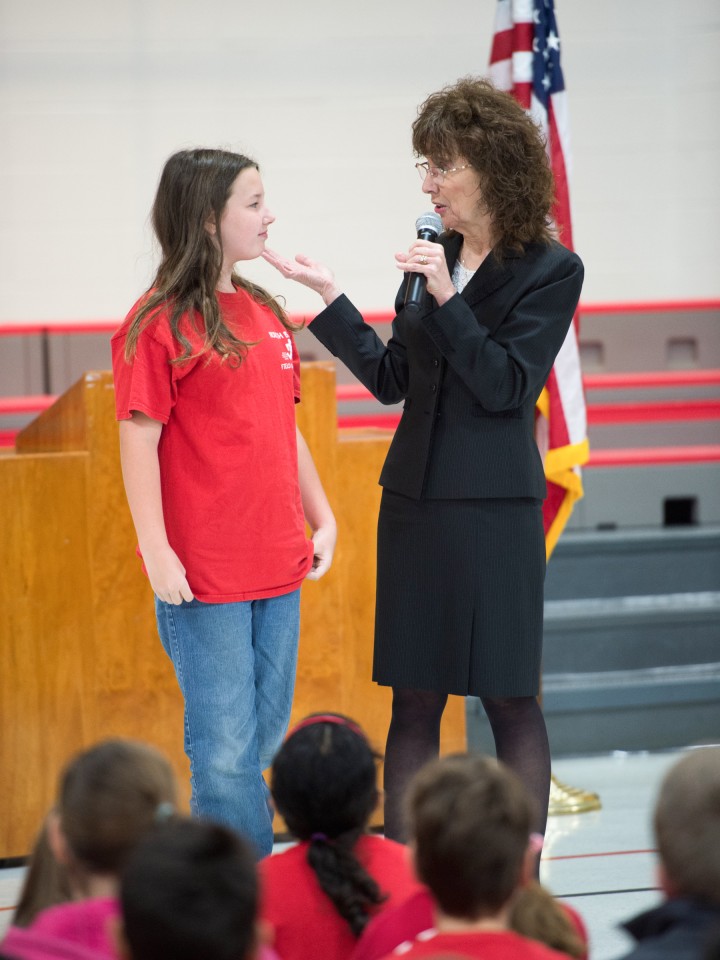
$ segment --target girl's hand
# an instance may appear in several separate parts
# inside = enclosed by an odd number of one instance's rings
[[[191,601],[194,597],[185,575],[185,569],[174,551],[169,547],[157,554],[144,554],[143,558],[152,589],[159,599],[169,604],[178,605],[184,601]]]
[[[421,273],[427,278],[427,290],[435,299],[439,305],[443,304],[456,293],[447,266],[444,248],[440,244],[418,239],[410,247],[407,254],[399,253],[395,255],[396,265],[399,269],[407,273]]]
[[[331,565],[337,536],[336,525],[317,528],[312,537],[314,548],[314,556],[312,569],[305,577],[309,580],[318,580],[328,571]]]
[[[301,254],[297,254],[294,261],[285,258],[266,247],[261,256],[274,267],[286,278],[300,283],[320,294],[327,306],[342,293],[335,285],[333,273],[328,267]]]

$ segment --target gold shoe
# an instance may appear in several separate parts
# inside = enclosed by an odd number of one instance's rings
[[[566,815],[589,812],[601,809],[601,802],[598,794],[571,787],[558,781],[556,777],[552,774],[550,788],[548,816]]]

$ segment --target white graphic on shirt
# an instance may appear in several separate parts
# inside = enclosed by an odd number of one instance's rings
[[[281,364],[281,369],[293,369],[293,364],[292,362],[293,358],[292,341],[290,335],[287,331],[280,332],[276,331],[269,331],[269,337],[273,339],[283,340],[283,344],[280,344],[281,350]]]

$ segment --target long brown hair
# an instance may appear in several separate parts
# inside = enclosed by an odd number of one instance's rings
[[[246,156],[219,149],[194,149],[177,152],[168,159],[162,173],[152,211],[152,225],[161,248],[162,259],[152,284],[134,315],[126,341],[125,357],[129,362],[134,355],[140,331],[161,311],[168,309],[172,334],[184,351],[173,363],[192,358],[192,347],[181,322],[185,317],[198,331],[197,316],[202,317],[204,345],[201,353],[213,350],[237,366],[251,345],[234,334],[225,323],[215,294],[223,262],[223,246],[219,224],[235,180],[242,171],[249,168],[258,169],[257,164]],[[277,300],[256,284],[233,273],[232,282],[260,303],[269,307],[286,328],[296,330]],[[206,227],[209,220],[219,225],[213,238]]]
[[[51,906],[67,902],[73,899],[73,892],[66,868],[55,858],[48,836],[48,819],[46,816],[36,838],[13,916],[12,925],[19,927],[29,927],[39,913]]]
[[[439,166],[449,166],[460,157],[470,164],[479,176],[483,207],[491,216],[496,253],[506,248],[522,251],[527,243],[548,241],[554,237],[549,214],[554,198],[554,183],[541,130],[510,95],[496,89],[488,80],[465,77],[428,97],[420,107],[412,128],[413,149],[419,155],[429,156]]]

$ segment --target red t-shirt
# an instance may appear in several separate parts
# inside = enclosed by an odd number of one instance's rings
[[[118,420],[128,419],[137,410],[164,424],[158,448],[164,517],[169,543],[185,567],[189,585],[196,599],[206,602],[234,602],[278,596],[298,588],[312,565],[313,547],[306,534],[299,487],[294,403],[299,400],[299,360],[293,338],[269,309],[260,305],[242,289],[232,294],[217,293],[225,324],[242,340],[253,343],[239,367],[223,361],[214,350],[177,365],[169,362],[184,352],[173,337],[166,314],[153,319],[140,334],[132,363],[124,360],[125,343],[134,309],[111,340]],[[202,337],[186,319],[183,329],[195,352],[202,347]]]
[[[274,935],[272,946],[283,960],[347,960],[357,942],[348,924],[338,913],[333,903],[321,889],[315,873],[307,862],[308,843],[304,842],[263,860],[258,864],[261,882],[261,918],[273,927]],[[354,847],[357,857],[388,898],[373,911],[374,916],[407,897],[419,887],[413,875],[407,847],[379,836],[363,835]]]
[[[423,886],[407,899],[373,919],[363,932],[357,943],[350,960],[378,960],[390,954],[399,944],[418,938],[422,939],[434,933],[434,908],[432,896],[427,888]],[[582,942],[586,948],[582,960],[587,960],[588,935],[584,922],[578,912],[568,904],[558,901],[559,906],[566,913]]]
[[[568,955],[551,949],[543,944],[526,938],[510,930],[503,931],[490,931],[443,933],[435,931],[427,931],[411,943],[403,943],[387,956],[386,960],[396,960],[410,958],[450,956],[461,958],[482,958],[482,960],[568,960]]]

